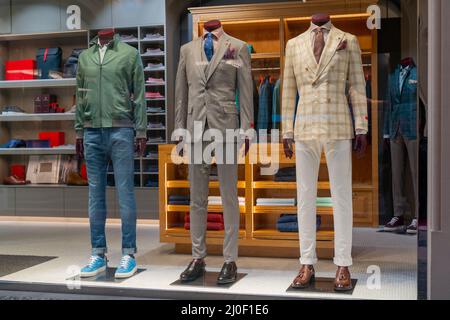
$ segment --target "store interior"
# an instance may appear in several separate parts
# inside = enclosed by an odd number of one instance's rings
[[[367,28],[369,0],[341,1],[316,0],[303,3],[296,1],[171,1],[155,0],[139,3],[132,1],[99,1],[95,8],[80,1],[82,16],[80,30],[66,30],[66,4],[51,0],[18,5],[6,0],[0,21],[0,66],[9,61],[34,59],[38,48],[61,48],[63,64],[67,62],[77,49],[86,48],[99,30],[112,26],[124,41],[138,50],[144,66],[148,128],[144,157],[136,156],[134,177],[138,224],[138,252],[136,256],[139,272],[131,278],[119,281],[109,277],[81,280],[76,275],[89,256],[88,186],[85,166],[76,159],[74,122],[75,80],[71,75],[42,80],[11,81],[2,76],[0,82],[0,184],[0,236],[0,290],[178,299],[187,297],[202,299],[216,298],[233,299],[302,299],[306,298],[347,299],[416,299],[423,296],[418,258],[418,237],[403,230],[388,233],[383,227],[392,219],[394,209],[391,154],[385,135],[385,101],[389,91],[388,78],[403,58],[411,57],[420,70],[423,57],[418,45],[420,8],[419,1],[378,1],[382,26],[380,30]],[[202,34],[205,22],[219,18],[227,34],[243,40],[252,46],[252,73],[256,87],[266,81],[273,86],[283,75],[286,42],[309,29],[312,13],[329,12],[334,26],[357,36],[361,48],[369,111],[369,145],[363,157],[353,156],[353,257],[352,276],[357,282],[353,292],[345,294],[324,290],[291,290],[290,285],[299,268],[298,232],[278,228],[280,215],[297,213],[295,204],[280,206],[261,204],[261,199],[296,199],[296,180],[277,180],[277,174],[261,175],[262,163],[238,165],[238,194],[240,198],[239,269],[242,278],[233,285],[225,287],[203,283],[196,285],[174,284],[190,259],[190,233],[185,224],[190,203],[170,202],[173,197],[189,195],[188,166],[173,163],[171,138],[174,125],[175,82],[180,46]],[[319,171],[317,248],[320,260],[316,267],[316,278],[333,279],[336,270],[333,261],[334,235],[330,185],[326,162],[323,158]],[[114,180],[114,168],[109,166],[107,187],[109,267],[116,267],[120,259],[120,210]],[[424,185],[419,183],[419,191],[415,195],[412,180],[426,181],[426,172],[419,170],[416,177],[406,174],[405,185],[409,206],[404,218],[409,224],[417,211],[419,234],[426,226],[426,199],[422,199]],[[220,256],[224,230],[210,230],[207,234],[209,256],[206,260],[208,272],[219,272],[224,259]],[[427,104],[419,87],[417,115],[421,142],[416,158],[426,159],[423,131],[425,121],[420,114]],[[278,155],[280,167],[287,169],[295,167],[295,160],[286,158],[281,147]],[[48,163],[49,175],[33,174],[36,164]],[[220,196],[218,182],[211,178],[209,197]],[[220,204],[210,203],[208,213],[221,214],[223,210]],[[24,21],[35,21],[44,10],[49,17],[30,26]],[[37,109],[46,98],[50,112]],[[11,177],[23,176],[24,183],[11,183]],[[47,132],[59,134],[46,141],[41,134]],[[7,146],[12,142],[24,143],[25,147]],[[57,26],[47,21],[59,16]],[[271,122],[271,129],[279,129],[279,123]],[[20,109],[3,109],[14,105]]]

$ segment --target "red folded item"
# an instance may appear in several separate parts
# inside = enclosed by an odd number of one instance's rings
[[[24,181],[26,180],[26,168],[24,165],[20,165],[14,164],[15,165],[11,165],[11,169],[10,172],[11,176],[15,176],[19,178]]]
[[[213,222],[220,223],[224,224],[223,214],[217,213],[208,213],[207,220],[207,222]],[[190,221],[190,217],[189,213],[186,213],[184,219],[186,223],[189,223]]]
[[[63,132],[40,132],[39,135],[39,139],[44,140],[48,140],[50,141],[50,145],[52,148],[55,147],[66,144],[65,143],[65,133]]]
[[[213,231],[217,231],[224,230],[224,225],[223,223],[213,222],[208,222],[207,225],[207,230]],[[184,225],[184,227],[186,230],[190,230],[190,223],[186,222]]]
[[[12,80],[31,80],[36,78],[35,74],[36,66],[36,60],[26,60],[6,61],[5,66],[5,80],[9,81]]]

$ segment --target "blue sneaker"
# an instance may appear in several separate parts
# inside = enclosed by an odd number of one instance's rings
[[[133,276],[137,271],[137,267],[135,259],[128,255],[124,255],[121,260],[120,264],[115,273],[115,278],[127,278]]]
[[[107,261],[106,257],[101,257],[97,255],[93,256],[91,256],[89,264],[81,269],[80,276],[81,278],[91,277],[95,276],[102,272],[106,271],[107,265]]]

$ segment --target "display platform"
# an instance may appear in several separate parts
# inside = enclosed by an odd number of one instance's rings
[[[301,288],[303,289],[294,288],[290,285],[286,292],[291,293],[296,293],[301,292],[305,293],[307,292],[330,293],[336,293],[341,294],[352,295],[358,281],[357,279],[352,279],[352,282],[353,290],[337,292],[334,289],[334,279],[332,278],[315,278],[315,279],[308,288]]]
[[[79,281],[90,282],[94,281],[99,283],[104,282],[121,283],[128,280],[142,272],[146,271],[146,269],[138,269],[136,273],[136,274],[129,278],[121,279],[119,279],[115,278],[115,276],[116,268],[108,267],[107,267],[106,271],[96,276],[87,278],[81,278],[79,275],[65,279],[68,281]]]
[[[218,272],[209,272],[207,271],[204,276],[199,278],[194,281],[188,282],[182,282],[181,280],[177,280],[170,285],[174,286],[178,286],[199,287],[206,287],[224,289],[230,288],[244,278],[247,274],[239,273],[238,273],[236,282],[227,284],[217,284],[217,279],[220,273]]]
[[[282,258],[240,257],[237,264],[239,273],[248,274],[229,288],[225,288],[171,285],[186,267],[191,258],[189,254],[176,254],[173,245],[159,243],[159,225],[139,225],[137,234],[138,250],[136,257],[139,268],[146,270],[120,283],[112,282],[85,281],[75,282],[66,280],[72,275],[75,267],[81,267],[88,263],[90,254],[89,227],[88,223],[52,223],[11,221],[13,222],[0,222],[0,233],[8,242],[0,241],[0,255],[31,255],[39,251],[42,255],[59,257],[40,264],[0,277],[0,291],[19,291],[42,292],[79,295],[120,296],[139,298],[185,299],[363,299],[417,299],[417,238],[393,234],[380,233],[368,228],[355,228],[353,236],[354,242],[353,252],[354,264],[351,269],[353,279],[358,280],[352,295],[329,292],[285,292],[298,272],[299,262],[297,258]],[[121,233],[119,224],[107,226],[108,256],[111,266],[117,265],[121,257]],[[317,278],[333,278],[337,269],[330,260],[320,260],[315,267]],[[223,256],[208,256],[206,260],[208,271],[219,272],[223,262]],[[381,288],[373,289],[367,285],[373,277],[374,266],[380,269]]]

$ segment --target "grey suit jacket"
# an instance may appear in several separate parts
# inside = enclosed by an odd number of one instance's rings
[[[217,129],[225,135],[225,129],[239,129],[247,130],[253,127],[253,83],[251,71],[251,58],[245,43],[224,33],[220,38],[217,49],[212,59],[209,63],[204,52],[202,37],[200,37],[181,47],[179,64],[176,78],[175,107],[175,129],[187,129],[194,141],[199,141],[202,137],[202,131],[194,137],[194,121],[202,122],[202,129],[204,129],[206,120],[209,129]],[[239,112],[236,103],[236,95],[239,90],[239,101],[240,107]]]

